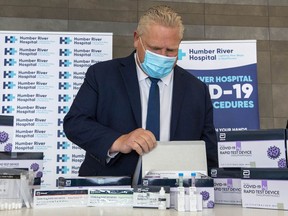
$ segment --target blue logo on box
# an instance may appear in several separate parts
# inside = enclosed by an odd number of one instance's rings
[[[5,43],[15,43],[17,40],[15,36],[5,36]]]

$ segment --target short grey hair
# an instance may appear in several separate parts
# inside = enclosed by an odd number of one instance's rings
[[[147,26],[154,23],[157,24],[164,25],[162,26],[170,27],[175,28],[173,27],[179,28],[179,34],[180,40],[182,40],[184,32],[184,27],[183,25],[181,16],[176,13],[171,7],[164,5],[158,5],[160,6],[156,6],[152,7],[145,12],[140,18],[137,29],[137,33],[141,36],[147,29]]]

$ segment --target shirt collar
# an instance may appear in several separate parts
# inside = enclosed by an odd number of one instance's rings
[[[134,56],[135,61],[136,65],[136,68],[138,80],[140,83],[142,80],[146,80],[148,77],[148,76],[142,69],[139,65],[137,59],[137,53],[135,53]],[[161,80],[167,87],[170,84],[174,73],[174,68],[171,73],[170,73],[166,76],[163,78],[161,78]]]

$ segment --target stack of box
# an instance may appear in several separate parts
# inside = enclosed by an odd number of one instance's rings
[[[269,130],[259,130],[241,131],[219,132],[218,135],[218,146],[219,168],[211,170],[211,175],[214,179],[215,185],[215,203],[230,204],[242,204],[243,207],[273,208],[276,206],[263,205],[263,194],[266,193],[260,184],[249,187],[258,187],[259,190],[253,190],[256,188],[248,188],[252,190],[245,188],[248,184],[244,183],[247,179],[248,175],[250,181],[254,180],[267,182],[269,178],[274,180],[282,178],[280,177],[270,178],[274,175],[277,176],[279,171],[283,175],[284,173],[288,173],[287,168],[286,137],[287,133],[286,129],[273,129]],[[251,196],[254,196],[252,205],[247,204],[247,199],[251,200]],[[249,175],[252,173],[259,173],[256,175]],[[271,176],[265,174],[272,172]],[[239,191],[241,187],[241,200]],[[230,196],[230,202],[228,199]]]
[[[127,206],[132,207],[133,201],[133,190],[131,187],[131,177],[125,176],[94,176],[89,177],[59,177],[57,182],[58,189],[41,189],[35,190],[34,195],[34,208],[46,208],[69,207],[101,206]]]
[[[196,193],[202,195],[202,204],[203,208],[214,208],[214,183],[213,178],[211,178],[201,173],[197,173],[195,180]],[[174,172],[174,178],[169,174],[170,178],[166,178],[169,176],[161,176],[160,174],[159,178],[144,178],[142,181],[142,185],[145,186],[166,186],[170,187],[170,208],[176,208],[177,204],[176,203],[177,189],[179,185],[179,179],[175,177],[178,176],[178,172]],[[186,175],[184,175],[183,184],[184,189],[185,187],[185,194],[188,194],[188,189],[192,186],[191,177],[191,172],[195,172],[193,171],[185,172],[180,172],[185,174],[189,173],[189,177]],[[157,172],[161,174],[161,170]]]

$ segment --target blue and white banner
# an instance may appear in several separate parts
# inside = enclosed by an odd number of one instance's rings
[[[243,40],[239,41],[232,40],[230,41],[183,41],[180,45],[178,57],[178,65],[182,67],[190,72],[208,85],[214,109],[214,123],[217,131],[231,131],[255,129],[259,129],[258,93],[257,74],[257,53],[255,40]]]
[[[98,62],[108,60],[112,58],[112,33],[36,32],[25,32],[11,31],[7,32],[0,32],[0,73],[1,77],[0,98],[1,96],[0,129],[1,136],[0,145],[0,151],[29,152],[44,152],[42,187],[56,187],[56,179],[60,176],[69,176],[78,175],[78,169],[84,158],[84,151],[69,141],[67,139],[63,130],[63,118],[68,111],[75,95],[82,84],[87,68],[91,65]]]

